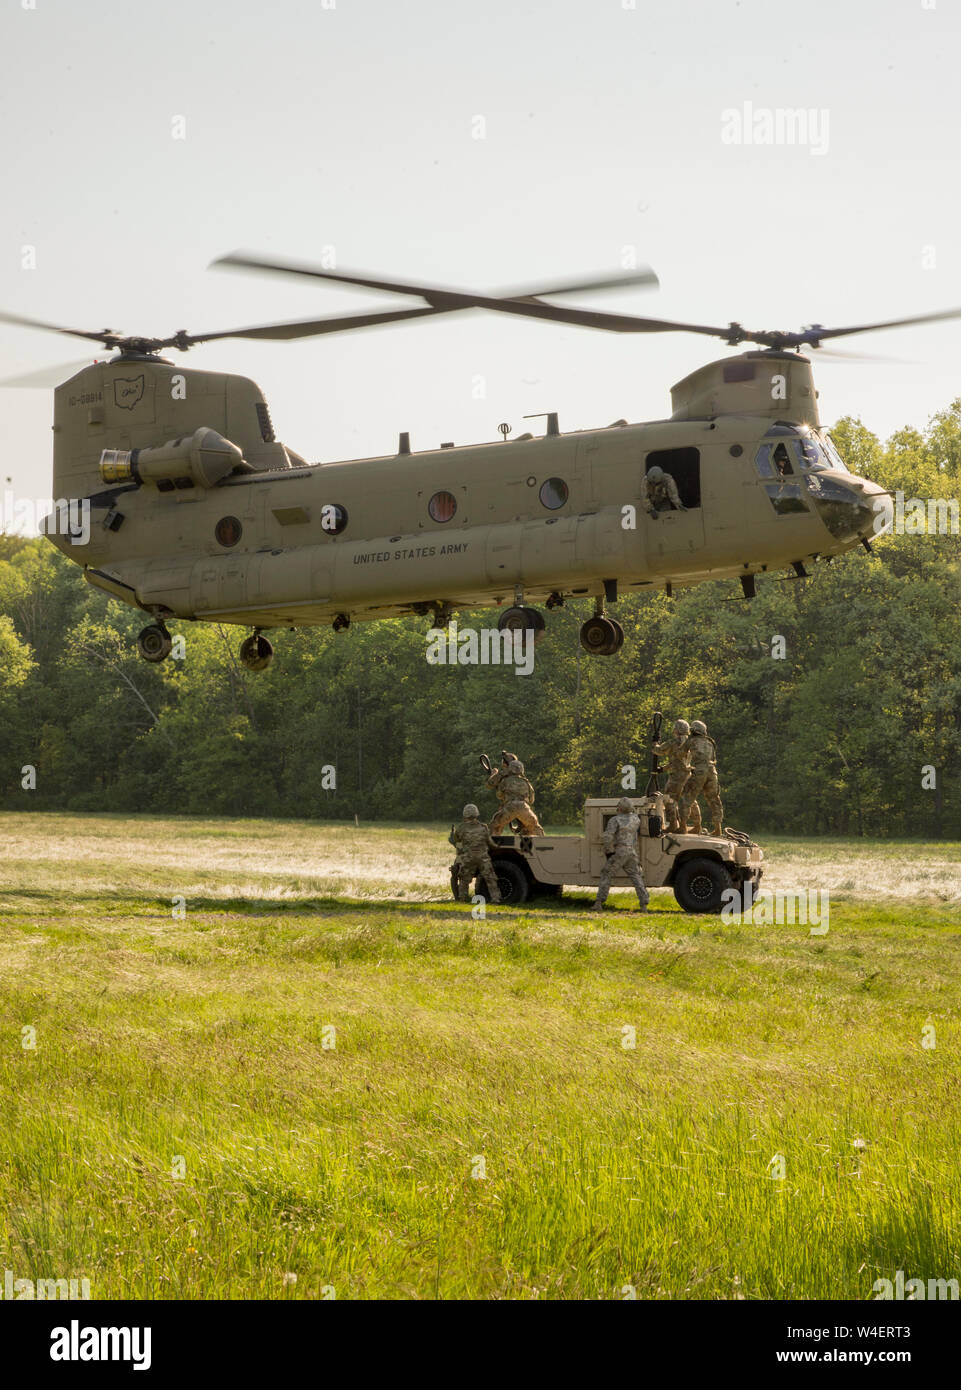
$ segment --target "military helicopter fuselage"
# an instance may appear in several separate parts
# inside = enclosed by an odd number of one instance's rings
[[[131,352],[87,367],[55,391],[54,480],[56,498],[89,502],[91,524],[85,545],[49,525],[47,535],[97,587],[149,613],[161,627],[172,619],[215,621],[265,629],[425,614],[440,622],[458,608],[490,606],[524,614],[509,626],[534,626],[529,605],[546,600],[550,608],[570,595],[595,598],[598,612],[622,594],[739,576],[751,593],[755,574],[843,553],[877,530],[879,487],[848,472],[819,422],[810,360],[796,351],[762,350],[710,362],[673,387],[670,419],[564,433],[549,416],[546,433],[497,442],[409,453],[404,435],[395,455],[311,465],[275,440],[266,401],[254,382],[240,376],[184,369],[150,352]],[[648,511],[646,472],[656,464],[675,481],[683,509]]]

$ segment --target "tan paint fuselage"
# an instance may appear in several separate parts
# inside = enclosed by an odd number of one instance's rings
[[[622,594],[769,569],[852,548],[858,536],[833,536],[814,509],[776,517],[753,462],[757,447],[776,414],[817,425],[808,363],[798,357],[788,385],[798,398],[767,407],[762,393],[721,398],[709,366],[674,388],[677,419],[336,463],[292,467],[284,447],[263,436],[262,395],[254,383],[240,377],[180,370],[170,363],[125,360],[95,364],[57,390],[55,418],[55,483],[59,497],[93,497],[93,527],[86,547],[51,537],[100,587],[158,614],[267,627],[323,623],[342,613],[356,620],[392,616],[432,602],[460,607],[510,605],[519,591],[532,604],[553,593],[596,595],[614,578]],[[205,425],[238,445],[253,471],[230,476],[215,486],[160,491],[152,484],[111,492],[98,477],[102,449],[144,449],[184,436]],[[648,516],[643,483],[646,457],[653,450],[693,447],[700,453],[700,506]],[[447,522],[432,521],[427,505],[438,491],[453,494],[457,510]],[[565,504],[553,511],[541,502],[541,487],[556,478],[569,489]],[[214,528],[224,516],[240,521],[241,539],[229,549],[217,541]],[[322,520],[332,506],[345,509],[349,520],[340,534],[330,534]],[[111,506],[123,516],[116,531],[101,525]],[[691,409],[714,409],[712,417],[690,418]]]

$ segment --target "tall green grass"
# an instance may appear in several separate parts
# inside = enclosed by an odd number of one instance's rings
[[[120,827],[100,853],[70,854],[69,818],[24,817],[18,830],[56,821],[56,853],[8,857],[0,901],[0,1265],[19,1277],[89,1277],[93,1297],[584,1298],[869,1298],[876,1277],[961,1277],[960,920],[952,906],[833,902],[829,935],[811,938],[804,927],[732,927],[679,913],[670,895],[656,894],[648,918],[621,910],[590,919],[586,901],[490,913],[482,922],[452,903],[365,901],[311,892],[294,864],[284,893],[257,892],[255,866],[144,862],[149,822]],[[410,858],[409,831],[377,830],[383,852]],[[387,892],[397,870],[391,860],[367,877],[371,893]],[[185,884],[186,917],[171,916],[177,877]],[[36,1029],[36,1048],[22,1047],[24,1026]]]

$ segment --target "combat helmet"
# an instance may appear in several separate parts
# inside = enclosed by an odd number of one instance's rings
[[[656,465],[647,470],[647,479],[656,483],[657,483],[663,480],[665,476],[663,469]]]
[[[692,734],[703,735],[707,735],[707,726],[702,720],[696,720],[691,723],[690,729]]]
[[[629,798],[623,797],[617,802],[616,811],[620,814],[630,813],[632,809],[632,804]]]
[[[509,771],[516,774],[524,775],[524,765],[519,759],[515,758],[509,763]]]
[[[479,810],[478,806],[472,803],[467,803],[463,809],[463,818],[466,819],[479,818]]]
[[[685,734],[689,734],[691,731],[691,725],[685,720],[679,717],[674,724],[674,731]]]

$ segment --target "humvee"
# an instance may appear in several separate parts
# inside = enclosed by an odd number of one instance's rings
[[[735,890],[742,905],[749,905],[762,877],[763,850],[744,833],[730,830],[723,836],[676,834],[665,830],[661,796],[629,798],[640,820],[638,855],[647,888],[671,887],[678,904],[689,913],[719,913],[725,905],[736,905],[728,890]],[[587,799],[584,805],[584,836],[574,836],[503,834],[492,838],[498,848],[491,853],[503,903],[514,905],[538,896],[558,895],[565,885],[595,888],[605,860],[602,835],[621,797]],[[473,892],[487,898],[487,891],[482,878],[477,878]],[[631,887],[628,879],[618,876],[613,879],[614,887]]]

